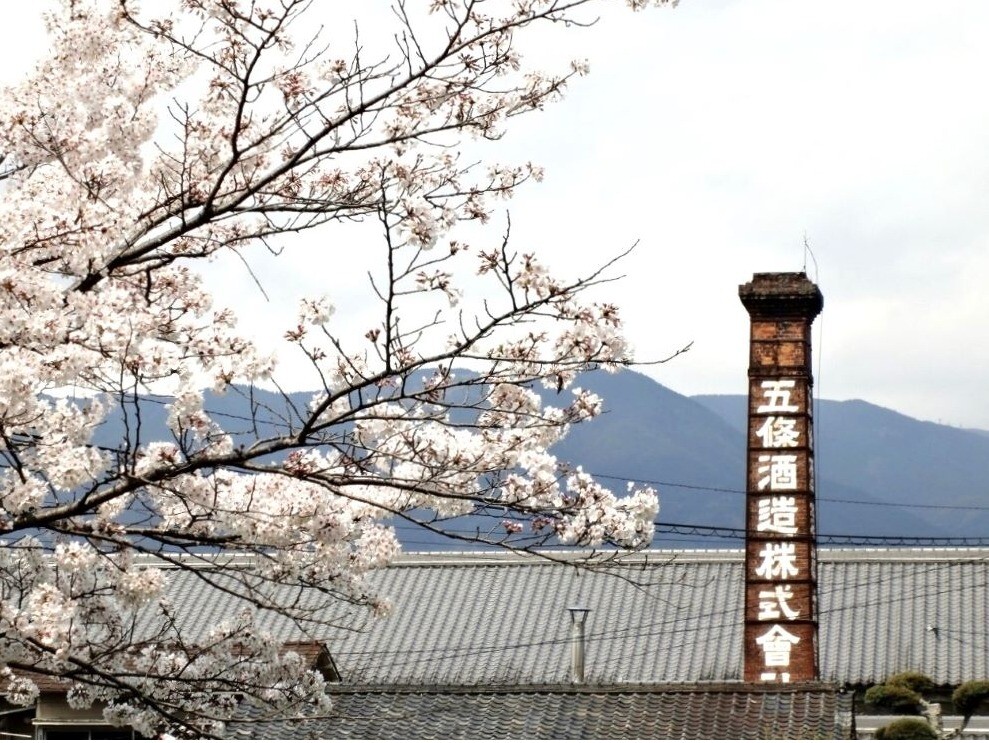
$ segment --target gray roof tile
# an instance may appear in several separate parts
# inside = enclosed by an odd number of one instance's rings
[[[345,682],[373,684],[443,683],[447,684],[564,683],[569,679],[570,625],[566,607],[579,600],[592,609],[587,624],[586,679],[596,684],[721,681],[741,679],[742,587],[741,552],[644,553],[598,571],[529,558],[483,554],[407,556],[374,577],[382,593],[393,601],[393,614],[381,620],[366,620],[356,612],[343,622],[356,630],[318,630],[316,639],[326,641]],[[989,676],[985,618],[989,612],[989,549],[821,550],[819,559],[820,665],[823,679],[852,684],[875,682],[899,671],[917,668],[944,685]],[[175,573],[170,592],[175,611],[192,633],[202,632],[237,609],[236,599],[210,591],[191,574]],[[300,639],[305,634],[282,616],[267,614],[264,623],[283,640]]]
[[[819,684],[779,688],[740,684],[697,684],[596,687],[511,686],[503,687],[341,687],[333,693],[333,709],[325,719],[310,718],[302,722],[247,723],[231,726],[229,737],[282,738],[335,738],[426,739],[445,738],[505,739],[792,739],[849,737],[851,696],[838,694],[834,688]]]

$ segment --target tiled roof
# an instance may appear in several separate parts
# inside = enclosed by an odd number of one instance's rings
[[[740,551],[643,553],[598,571],[526,557],[483,554],[407,556],[374,577],[382,593],[393,601],[392,615],[378,620],[334,616],[335,623],[356,628],[320,631],[345,683],[416,684],[566,683],[570,675],[570,619],[565,608],[579,601],[592,609],[587,622],[586,679],[596,684],[725,681],[741,679],[742,568]],[[989,613],[989,550],[904,549],[898,550],[821,550],[819,559],[820,665],[822,679],[851,684],[872,683],[898,671],[917,668],[945,685],[989,676],[985,618]],[[210,591],[191,574],[176,573],[169,593],[177,616],[193,632],[204,631],[237,610],[236,601],[228,595]],[[268,614],[264,623],[283,641],[304,638],[301,630],[282,617]]]
[[[435,558],[411,559],[382,572],[380,589],[393,600],[393,614],[363,635],[329,642],[343,679],[374,683],[442,682],[447,683],[560,683],[569,680],[571,629],[567,607],[580,603],[592,608],[586,625],[587,679],[600,683],[725,680],[740,678],[741,656],[741,605],[736,600],[725,607],[726,586],[741,585],[741,564],[722,559],[679,562],[662,555],[655,561],[595,572],[546,561],[477,558],[444,564]]]
[[[57,693],[63,693],[68,691],[72,687],[72,682],[60,677],[32,671],[20,671],[16,673],[16,677],[27,679],[33,682],[38,688],[39,692],[44,693],[52,692]],[[0,685],[0,690],[6,692],[11,686],[9,679]]]
[[[459,739],[771,739],[848,738],[850,733],[851,695],[838,694],[834,687],[818,684],[777,689],[745,684],[697,684],[602,687],[558,687],[518,686],[494,687],[342,687],[333,693],[333,709],[327,717],[310,719],[300,724],[284,722],[233,725],[228,731],[229,737],[286,738]]]
[[[282,651],[293,652],[300,656],[305,668],[319,671],[326,682],[339,682],[341,678],[330,653],[323,643],[310,640],[297,640],[282,643]],[[17,671],[17,677],[27,679],[33,682],[41,693],[64,693],[70,690],[75,682],[69,678],[33,671]],[[0,691],[5,691],[10,687],[9,679],[4,683],[0,684]]]
[[[741,679],[742,573],[740,552],[673,554],[654,553],[629,562],[624,568],[595,572],[531,561],[452,562],[442,566],[437,558],[413,559],[383,572],[381,586],[394,601],[395,614],[364,637],[330,644],[345,679],[380,682],[427,680],[467,683],[499,681],[563,682],[569,671],[569,617],[564,608],[579,600],[592,608],[587,625],[587,678],[599,682],[723,681]],[[989,676],[984,625],[989,609],[989,550],[821,551],[819,562],[820,667],[822,678],[843,683],[872,683],[901,670],[918,668],[945,685]]]
[[[956,684],[968,680],[989,678],[986,619],[989,614],[989,550],[917,550],[888,552],[836,552],[821,560],[819,575],[821,664],[823,677],[849,683],[872,683],[903,669],[919,669],[940,684]]]

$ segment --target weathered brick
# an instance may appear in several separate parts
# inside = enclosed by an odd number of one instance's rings
[[[801,273],[754,274],[752,282],[739,287],[740,298],[751,317],[750,344],[746,519],[746,577],[744,675],[746,682],[767,681],[771,673],[775,682],[797,682],[816,680],[816,535],[813,484],[813,440],[811,324],[824,305],[820,290]],[[791,612],[772,617],[773,609],[765,610],[759,595],[764,592],[776,597],[768,603],[784,601]],[[776,642],[775,650],[768,653],[758,638]]]

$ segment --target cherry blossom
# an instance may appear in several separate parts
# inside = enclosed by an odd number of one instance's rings
[[[601,413],[600,398],[571,384],[581,370],[618,368],[633,361],[617,308],[585,296],[608,272],[566,279],[501,233],[495,209],[522,184],[543,178],[539,165],[474,161],[459,154],[462,141],[483,148],[501,136],[513,117],[551,105],[589,64],[561,59],[558,72],[534,69],[519,52],[519,41],[547,24],[588,21],[595,0],[398,0],[393,9],[397,32],[324,41],[308,17],[322,5],[299,0],[184,0],[140,4],[134,0],[65,0],[47,16],[51,51],[23,81],[0,95],[0,550],[0,687],[11,704],[32,704],[39,675],[65,679],[72,706],[102,706],[107,719],[148,735],[215,736],[250,703],[254,714],[288,716],[329,704],[321,677],[265,629],[261,616],[277,611],[319,641],[319,625],[347,609],[386,616],[389,599],[377,593],[372,575],[397,555],[396,518],[439,529],[447,516],[495,514],[498,527],[476,539],[509,549],[534,550],[551,543],[636,548],[649,545],[658,499],[648,487],[617,495],[549,451],[569,428]],[[334,308],[334,296],[300,296],[296,320],[281,332],[313,374],[308,404],[261,405],[257,390],[278,388],[278,364],[228,307],[218,306],[205,286],[201,264],[254,247],[289,251],[300,233],[355,220],[378,225],[383,261],[366,286],[378,320],[359,328]],[[203,637],[188,631],[167,600],[177,570],[237,599],[244,609]],[[241,417],[208,410],[209,394],[241,402]],[[482,238],[464,238],[467,224],[489,224]],[[669,3],[627,0],[632,9]]]

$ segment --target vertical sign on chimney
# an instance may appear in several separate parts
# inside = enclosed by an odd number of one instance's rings
[[[746,526],[744,681],[785,683],[817,679],[816,538],[813,461],[811,325],[823,306],[822,293],[803,273],[757,273],[750,283],[739,286],[739,296],[751,318],[748,414]]]

